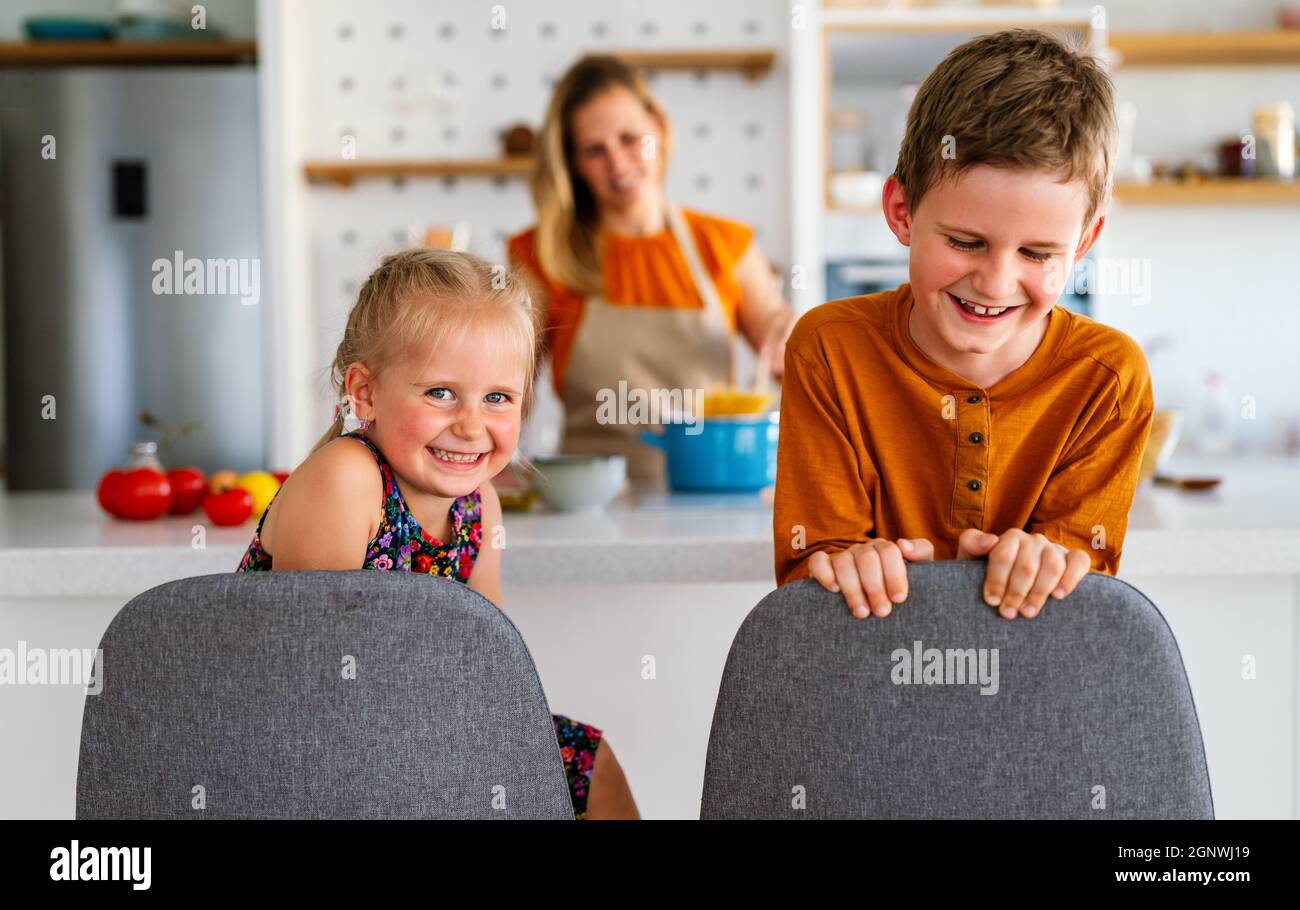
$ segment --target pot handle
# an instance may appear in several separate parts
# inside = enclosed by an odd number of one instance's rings
[[[648,430],[640,430],[639,435],[640,441],[662,451],[666,450],[665,444],[661,435]]]

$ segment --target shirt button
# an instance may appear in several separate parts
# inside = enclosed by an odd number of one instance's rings
[[[981,444],[984,438],[980,432],[973,432],[968,437],[969,441],[975,444]]]
[[[978,480],[972,479],[966,485],[969,490],[973,491],[977,491],[981,488],[981,484]]]
[[[967,398],[968,403],[972,404],[976,404],[980,403],[981,399],[980,395],[972,395]]]

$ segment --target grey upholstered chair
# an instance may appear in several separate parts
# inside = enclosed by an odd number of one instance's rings
[[[134,598],[117,615],[102,638],[102,693],[86,696],[77,789],[77,818],[574,818],[548,707],[529,653],[513,624],[492,603],[458,582],[405,573],[356,570],[210,575],[164,584]]]
[[[702,801],[703,818],[1213,818],[1213,807],[1199,724],[1175,638],[1155,606],[1135,588],[1112,577],[1090,574],[1064,602],[1051,601],[1036,619],[1003,620],[981,601],[984,561],[923,563],[909,567],[910,597],[885,620],[851,618],[841,597],[806,579],[771,592],[748,616],[731,647],[713,720]]]

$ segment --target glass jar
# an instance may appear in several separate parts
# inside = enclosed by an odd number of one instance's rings
[[[869,140],[866,128],[866,112],[857,108],[839,108],[830,112],[831,129],[830,160],[832,172],[859,171],[867,168],[870,155]]]
[[[1258,176],[1291,180],[1295,174],[1295,111],[1289,102],[1280,102],[1275,104],[1258,107],[1253,111],[1253,129],[1256,139],[1256,164],[1255,171]]]
[[[135,442],[131,447],[128,459],[124,467],[127,470],[143,467],[148,467],[166,473],[157,456],[157,443],[153,441]]]

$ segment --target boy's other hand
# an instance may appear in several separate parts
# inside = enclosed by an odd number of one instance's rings
[[[1049,595],[1059,600],[1069,595],[1091,568],[1091,560],[1086,551],[1066,548],[1051,541],[1040,533],[1030,534],[1020,529],[1012,529],[999,536],[972,528],[961,533],[958,542],[958,559],[988,558],[983,594],[986,604],[999,608],[1000,616],[1012,620],[1019,614],[1031,619],[1041,611]]]
[[[810,575],[829,591],[843,593],[850,611],[859,619],[865,618],[871,613],[882,618],[888,616],[894,603],[903,603],[908,592],[905,562],[932,561],[935,549],[929,539],[919,539],[872,540],[829,555],[823,551],[814,552],[809,559]]]

